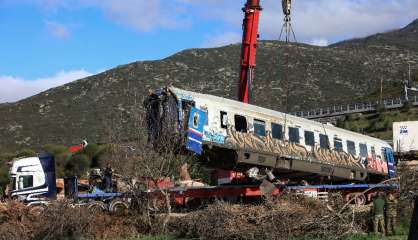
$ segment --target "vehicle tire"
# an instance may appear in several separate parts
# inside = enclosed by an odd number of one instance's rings
[[[112,200],[109,206],[109,211],[116,214],[121,215],[125,213],[129,208],[129,205],[124,201],[120,199],[115,199],[113,200]]]
[[[105,203],[97,201],[93,201],[88,204],[87,208],[90,212],[94,214],[97,213],[105,212],[107,209],[107,207]]]

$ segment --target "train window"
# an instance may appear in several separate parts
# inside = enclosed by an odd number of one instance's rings
[[[227,114],[226,112],[222,111],[220,111],[221,123],[221,128],[227,128],[228,119]]]
[[[342,140],[338,138],[334,138],[334,149],[338,151],[343,151],[343,149]]]
[[[359,149],[361,158],[362,157],[367,157],[368,153],[367,149],[367,145],[365,144],[359,144]]]
[[[283,137],[283,129],[282,125],[274,123],[271,123],[272,135],[273,138],[278,139],[282,139]]]
[[[354,156],[356,155],[356,151],[355,144],[353,141],[347,140],[347,151],[348,153],[353,155]]]
[[[299,133],[299,129],[297,128],[289,127],[289,142],[294,143],[299,143],[300,141]]]
[[[265,122],[260,120],[254,119],[254,133],[259,136],[266,136],[265,123]]]
[[[376,154],[374,146],[373,147],[372,145],[371,150],[372,159],[376,159]]]
[[[194,129],[198,128],[199,118],[199,113],[197,112],[195,112],[193,118],[193,128],[196,128]]]
[[[321,134],[319,135],[320,141],[320,147],[324,149],[329,149],[329,139],[327,135]]]
[[[305,145],[309,146],[313,146],[315,145],[315,141],[314,134],[312,131],[305,131],[304,134],[305,141]]]
[[[245,117],[240,115],[234,115],[235,126],[235,130],[239,132],[243,132],[246,133],[247,131],[247,121]]]
[[[386,162],[386,153],[385,155],[386,152],[384,148],[382,148],[381,151],[381,157],[382,155],[381,159]]]

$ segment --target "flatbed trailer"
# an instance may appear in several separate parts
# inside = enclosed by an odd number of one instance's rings
[[[178,205],[185,205],[192,199],[202,200],[205,199],[234,199],[244,201],[244,202],[254,200],[267,195],[263,188],[262,184],[258,186],[254,185],[231,185],[219,186],[197,187],[176,187],[169,190],[172,200]],[[352,196],[356,195],[359,199],[361,204],[371,200],[371,196],[377,191],[398,191],[400,185],[392,183],[387,183],[383,184],[353,184],[331,185],[303,185],[296,186],[276,185],[272,188],[267,190],[267,194],[274,196],[287,193],[308,193],[304,195],[315,197],[318,195],[311,193],[316,192],[326,193],[339,192],[348,200]]]
[[[139,193],[143,196],[150,200],[160,200],[164,203],[164,196],[162,192],[168,193],[173,207],[189,209],[200,206],[205,203],[209,203],[216,200],[237,203],[251,203],[259,201],[267,194],[262,185],[231,185],[209,186],[190,187],[180,186],[164,189],[152,189]],[[300,185],[290,186],[279,184],[271,184],[267,192],[269,195],[276,196],[282,194],[293,193],[312,197],[327,201],[329,193],[340,193],[346,201],[350,201],[353,197],[357,198],[355,204],[365,204],[370,201],[373,195],[377,192],[395,192],[399,190],[399,184],[395,183],[382,183],[380,184],[360,184],[320,185]],[[79,202],[90,203],[97,206],[98,204],[104,210],[115,211],[115,203],[120,207],[128,208],[133,196],[131,193],[121,193],[117,192],[111,193],[102,192],[100,193],[77,193],[74,197],[74,201]]]

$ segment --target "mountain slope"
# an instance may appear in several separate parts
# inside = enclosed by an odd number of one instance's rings
[[[240,45],[231,45],[220,48],[186,50],[162,60],[136,62],[118,67],[102,73],[49,90],[16,103],[0,104],[0,150],[10,151],[24,147],[35,148],[47,143],[71,144],[80,142],[83,137],[95,142],[106,142],[115,135],[124,139],[133,137],[135,128],[139,127],[136,118],[142,113],[142,102],[147,89],[171,84],[177,87],[236,99]],[[286,110],[286,99],[288,99],[288,110],[297,110],[366,98],[380,90],[380,77],[384,79],[384,88],[396,93],[404,74],[407,60],[413,61],[413,73],[418,75],[418,51],[416,44],[404,44],[404,38],[418,40],[417,32],[418,26],[417,20],[403,29],[366,38],[347,41],[327,47],[318,47],[301,44],[287,47],[282,42],[272,41],[264,41],[260,43],[257,54],[257,65],[254,83],[254,104],[282,111]],[[289,70],[285,71],[286,60],[288,55]],[[286,98],[286,87],[289,86],[289,97]]]
[[[417,41],[418,37],[418,19],[417,19],[405,27],[401,29],[384,33],[380,33],[361,39],[357,39],[345,41],[332,45],[335,46],[348,46],[352,47],[358,45],[356,46],[368,44],[370,47],[375,46],[383,45],[396,47],[404,49],[409,49],[414,51],[418,51],[418,45]]]

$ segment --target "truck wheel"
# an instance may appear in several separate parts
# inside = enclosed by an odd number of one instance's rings
[[[107,209],[106,204],[102,202],[96,201],[92,201],[94,202],[89,203],[87,208],[90,212],[96,214],[94,213],[98,213],[105,212]]]
[[[120,214],[120,215],[124,214],[127,209],[129,208],[128,204],[122,200],[118,199],[116,199],[111,202],[109,207],[109,211],[116,214]]]

